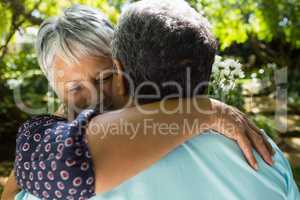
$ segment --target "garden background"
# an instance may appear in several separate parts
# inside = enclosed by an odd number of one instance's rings
[[[221,88],[211,88],[216,90],[211,95],[237,107],[247,113],[259,127],[265,129],[281,148],[292,163],[295,177],[300,185],[300,65],[300,0],[188,0],[190,4],[209,19],[212,24],[213,30],[219,42],[219,50],[218,54],[224,58],[229,58],[238,61],[242,64],[243,75],[238,77],[234,83],[234,87],[227,91],[222,97],[218,96],[218,92],[222,91],[231,80],[220,83]],[[97,8],[109,16],[112,23],[116,24],[121,11],[129,2],[124,0],[0,0],[0,153],[0,193],[12,166],[14,156],[15,138],[19,125],[30,116],[26,113],[21,111],[20,107],[24,106],[14,101],[14,92],[16,88],[21,88],[23,101],[27,107],[36,108],[46,107],[47,104],[57,106],[59,103],[52,92],[48,92],[48,84],[38,66],[34,47],[34,43],[38,28],[42,21],[50,16],[57,15],[65,8],[75,3],[85,4]]]

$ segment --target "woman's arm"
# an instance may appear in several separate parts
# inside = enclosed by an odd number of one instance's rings
[[[17,184],[15,176],[14,171],[12,171],[5,186],[3,193],[1,197],[1,200],[14,200],[16,195],[20,190]]]
[[[161,103],[154,103],[142,106],[141,108],[135,107],[100,115],[94,118],[89,124],[87,132],[87,137],[94,164],[96,176],[96,184],[96,192],[100,193],[109,190],[146,168],[160,159],[179,145],[194,136],[206,130],[213,129],[236,141],[239,144],[251,166],[257,168],[256,161],[253,155],[251,143],[268,163],[272,163],[271,155],[268,144],[258,132],[258,131],[243,115],[233,108],[221,103],[221,102],[202,97],[196,99],[195,104],[190,104],[192,99],[166,101],[163,108]],[[156,113],[146,114],[144,113],[157,110]],[[182,111],[177,109],[182,107]],[[174,112],[171,114],[166,112]]]

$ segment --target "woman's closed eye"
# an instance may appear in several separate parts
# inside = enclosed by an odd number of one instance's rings
[[[81,90],[82,89],[82,85],[78,83],[69,83],[68,86],[68,90],[71,92],[76,92]]]
[[[113,75],[112,73],[105,76],[101,77],[97,79],[96,80],[97,85],[98,84],[105,83],[110,80],[112,80],[110,79],[114,76]]]

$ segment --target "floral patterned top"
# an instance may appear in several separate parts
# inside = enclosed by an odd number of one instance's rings
[[[19,129],[16,141],[16,155],[14,168],[18,185],[24,190],[42,199],[49,199],[53,200],[57,199],[70,200],[84,200],[94,196],[94,176],[93,165],[85,137],[86,126],[91,118],[95,115],[95,111],[91,110],[85,110],[78,115],[76,119],[70,122],[63,118],[51,115],[44,115],[36,117],[24,123]]]

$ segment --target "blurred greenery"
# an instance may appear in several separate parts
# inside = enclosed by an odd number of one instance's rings
[[[294,175],[297,182],[298,188],[300,188],[300,167],[297,167],[293,169]]]
[[[289,114],[300,116],[300,99],[299,95],[300,87],[300,0],[187,0],[191,5],[208,18],[212,25],[213,30],[219,42],[219,54],[226,58],[233,58],[242,62],[246,77],[237,79],[237,87],[225,96],[225,101],[245,111],[245,98],[250,94],[244,94],[243,88],[248,79],[260,83],[268,82],[267,86],[254,95],[274,96],[276,89],[280,86],[288,88]],[[46,80],[39,68],[33,46],[36,31],[43,20],[50,16],[57,15],[65,8],[75,3],[86,4],[99,9],[106,14],[113,23],[117,23],[121,10],[130,1],[124,0],[0,0],[0,125],[0,150],[7,153],[1,154],[0,160],[12,160],[14,152],[14,141],[18,126],[30,116],[18,108],[23,105],[15,103],[13,89],[21,85],[22,99],[26,106],[33,108],[41,108],[48,104],[57,106],[58,102],[48,90],[48,85]],[[270,118],[270,113],[252,113],[253,120],[260,127],[265,129],[274,139],[281,136],[275,128],[274,122]],[[287,68],[289,77],[287,86],[275,84],[274,75],[276,69]],[[0,176],[8,175],[5,169],[10,168],[6,165],[0,165]],[[299,181],[300,172],[299,167],[294,170]],[[40,112],[51,112],[46,109]],[[297,123],[298,131],[300,126]]]

